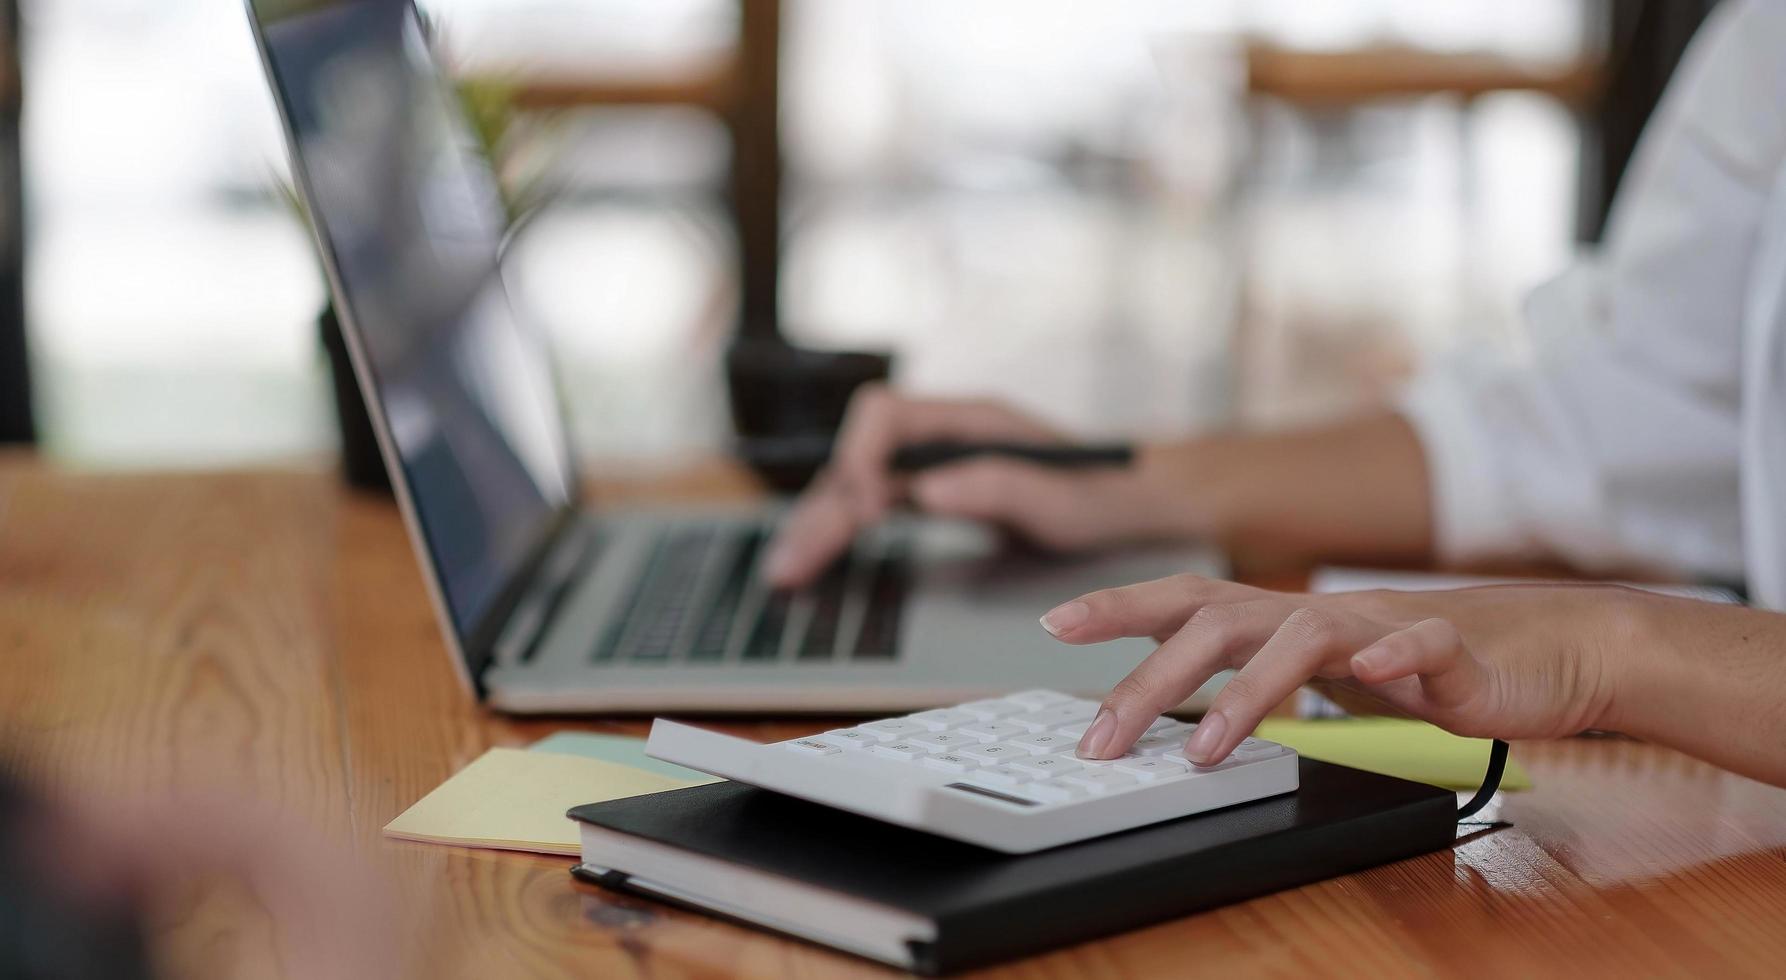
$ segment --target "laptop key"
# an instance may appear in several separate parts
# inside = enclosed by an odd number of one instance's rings
[[[847,561],[840,561],[833,564],[811,589],[812,613],[796,655],[799,661],[824,661],[834,659],[837,634],[841,619],[848,568]]]
[[[717,536],[717,528],[709,526],[667,530],[643,576],[643,581],[635,593],[613,656],[617,660],[639,663],[662,663],[667,661],[689,613],[702,568]]]
[[[896,659],[909,579],[908,562],[902,551],[895,550],[880,560],[868,597],[868,609],[859,631],[853,657],[857,661],[888,661]]]
[[[654,574],[665,544],[664,536],[660,535],[652,540],[641,573],[631,586],[632,590],[626,602],[598,640],[591,652],[591,659],[598,662],[612,661],[617,657],[621,643],[631,625],[634,613],[648,587],[650,577]]]
[[[777,661],[780,655],[783,631],[793,599],[789,593],[777,592],[767,596],[750,639],[742,653],[743,661],[753,663],[765,663]]]
[[[716,598],[708,608],[702,611],[703,619],[687,656],[690,662],[712,663],[723,660],[746,587],[764,536],[761,529],[753,528],[740,541],[727,568],[723,584]]]

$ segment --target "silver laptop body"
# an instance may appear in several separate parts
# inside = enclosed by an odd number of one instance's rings
[[[362,391],[455,664],[468,687],[494,707],[513,712],[883,712],[931,706],[1035,686],[1100,696],[1152,648],[1145,639],[1074,649],[1049,639],[1036,620],[1050,606],[1088,590],[1187,571],[1215,574],[1221,566],[1208,550],[1175,548],[1129,552],[1070,562],[1014,553],[983,527],[910,519],[864,535],[857,547],[813,588],[792,597],[765,589],[755,562],[776,518],[773,508],[723,512],[618,512],[586,508],[544,338],[517,318],[504,293],[499,259],[506,221],[494,177],[426,43],[412,0],[246,0],[287,135],[295,181],[309,213]]]

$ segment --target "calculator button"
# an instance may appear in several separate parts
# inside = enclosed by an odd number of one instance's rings
[[[908,716],[903,720],[921,725],[928,731],[941,731],[958,727],[962,724],[977,721],[976,716],[953,709],[937,709],[921,712]]]
[[[1090,702],[1078,702],[1050,707],[1007,717],[1003,721],[1022,726],[1031,731],[1044,731],[1095,717],[1097,705]]]
[[[1197,725],[1189,723],[1174,723],[1170,725],[1150,730],[1146,735],[1176,739],[1182,741],[1186,740],[1195,730]]]
[[[1133,755],[1126,754],[1114,759],[1089,759],[1075,755],[1075,759],[1084,767],[1095,768],[1104,768],[1112,766],[1116,763],[1137,757]]]
[[[1003,721],[979,721],[964,725],[956,731],[992,741],[999,741],[1027,733],[1030,729]]]
[[[820,741],[844,751],[858,751],[877,743],[878,739],[868,734],[852,729],[844,729],[811,736],[813,740]]]
[[[1090,727],[1095,719],[1086,719],[1067,724],[1058,726],[1052,730],[1068,735],[1076,739],[1081,738]]]
[[[1186,736],[1194,729],[1195,725],[1182,725],[1169,718],[1162,717],[1151,724],[1143,734],[1147,735],[1166,734],[1178,728],[1183,728]],[[1071,735],[1076,738],[1082,738],[1095,720],[1095,716],[1059,726],[1053,730]]]
[[[822,756],[840,753],[840,749],[825,742],[812,738],[804,738],[781,743],[784,747],[802,754],[812,756]]]
[[[1059,783],[1080,787],[1093,794],[1100,794],[1132,786],[1138,785],[1138,780],[1131,774],[1113,769],[1097,769],[1073,773],[1062,777]]]
[[[900,739],[927,731],[926,727],[920,724],[902,719],[888,719],[866,723],[858,727],[862,730],[873,732],[883,739]]]
[[[869,751],[873,753],[907,761],[920,758],[931,753],[929,747],[915,744],[905,741],[899,742],[883,743],[872,746]]]
[[[921,760],[921,765],[930,768],[952,773],[967,773],[979,768],[978,761],[952,753],[944,753],[927,756]]]
[[[1033,782],[1022,787],[1023,795],[1040,801],[1053,803],[1068,802],[1086,797],[1089,793],[1085,788],[1058,781]]]
[[[1138,739],[1130,749],[1130,754],[1141,756],[1157,756],[1181,750],[1185,744],[1183,738],[1156,736],[1149,735]]]
[[[1185,775],[1191,771],[1188,766],[1162,758],[1142,758],[1126,760],[1115,765],[1113,770],[1127,773],[1143,781]]]
[[[1027,706],[1005,699],[982,699],[957,706],[955,710],[967,713],[978,719],[988,721],[1029,710]]]
[[[1035,777],[1030,773],[1011,766],[998,765],[985,767],[970,772],[968,776],[969,781],[995,788],[1008,788],[1030,783]]]
[[[1004,696],[1004,700],[1012,701],[1032,710],[1077,700],[1071,696],[1054,691],[1035,689],[1016,693]]]
[[[980,760],[985,764],[999,763],[1029,756],[1028,750],[1006,743],[971,745],[955,750],[959,754]]]
[[[1231,753],[1230,758],[1242,761],[1247,761],[1276,755],[1282,747],[1275,743],[1253,737],[1247,737]]]
[[[1060,755],[1050,755],[1018,760],[1009,764],[1010,768],[1031,774],[1039,778],[1051,778],[1080,770],[1084,767],[1076,760]]]
[[[904,737],[903,735],[884,732],[864,727],[855,727],[857,728],[835,730],[826,734],[837,734],[843,736],[847,733],[865,747],[880,742],[897,741]]]
[[[1069,751],[1076,746],[1076,740],[1069,736],[1053,732],[1039,732],[1016,737],[1009,740],[1009,744],[1020,746],[1033,755],[1043,755]]]
[[[978,739],[956,732],[930,732],[909,737],[906,742],[926,747],[933,751],[952,751],[960,748],[981,744]]]

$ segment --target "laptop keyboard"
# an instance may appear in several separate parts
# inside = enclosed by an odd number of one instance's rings
[[[811,588],[795,593],[771,591],[755,572],[769,530],[750,526],[701,525],[663,530],[653,543],[622,613],[592,651],[594,661],[636,664],[703,663],[812,664],[849,661],[892,661],[897,654],[903,607],[910,583],[910,564],[904,548],[896,545],[876,551],[860,547],[828,569]]]

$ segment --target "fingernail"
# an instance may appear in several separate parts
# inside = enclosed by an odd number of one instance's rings
[[[1206,715],[1198,724],[1196,729],[1187,743],[1185,751],[1186,756],[1196,763],[1206,765],[1213,764],[1216,760],[1211,757],[1225,733],[1226,725],[1225,719],[1221,714],[1212,712]]]
[[[1077,750],[1077,754],[1084,758],[1100,759],[1106,756],[1116,735],[1117,719],[1109,709],[1103,708],[1099,712],[1093,723],[1084,734]]]
[[[923,507],[934,510],[943,508],[949,505],[952,484],[946,477],[932,476],[925,476],[915,479],[911,485],[911,495]]]
[[[1406,661],[1406,654],[1390,648],[1374,647],[1361,652],[1352,659],[1352,668],[1355,674],[1362,669],[1375,675],[1392,677],[1407,672],[1410,666]]]
[[[1353,657],[1352,666],[1355,672],[1361,669],[1372,672],[1380,672],[1389,665],[1390,657],[1387,651],[1377,647],[1373,647],[1360,652]]]
[[[1057,607],[1042,616],[1040,622],[1044,629],[1054,636],[1059,636],[1084,624],[1090,617],[1089,605],[1081,601],[1075,600]]]

